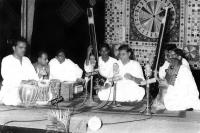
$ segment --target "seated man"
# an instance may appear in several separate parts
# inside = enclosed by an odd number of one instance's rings
[[[33,66],[28,58],[24,56],[26,49],[27,42],[23,39],[18,39],[14,44],[12,48],[13,48],[14,53],[3,58],[1,66],[1,74],[3,78],[2,87],[0,93],[0,103],[2,103],[6,105],[18,105],[21,103],[19,95],[19,87],[22,80],[27,80],[38,79],[35,71]]]
[[[119,46],[120,60],[117,62],[118,66],[116,64],[116,69],[119,69],[114,71],[119,74],[115,74],[113,71],[113,75],[109,77],[111,77],[118,76],[120,80],[116,82],[116,101],[124,102],[141,101],[143,98],[145,94],[145,92],[144,88],[141,87],[137,84],[140,84],[144,79],[144,77],[142,69],[139,63],[136,61],[130,59],[131,53],[132,52],[130,48],[126,45]],[[107,100],[112,101],[113,99],[113,86],[110,91],[110,88],[112,83],[106,83],[104,88],[103,89],[99,91],[98,95],[101,101],[102,100]]]
[[[108,44],[103,44],[100,49],[100,54],[101,56],[99,57],[98,64],[94,64],[97,63],[93,60],[95,59],[93,54],[92,53],[92,46],[90,46],[88,47],[87,56],[84,66],[86,73],[93,71],[95,66],[97,65],[98,66],[98,70],[99,74],[93,76],[95,77],[93,79],[94,83],[93,85],[95,90],[99,91],[97,90],[103,86],[107,78],[111,78],[109,77],[113,74],[111,74],[113,70],[113,64],[117,62],[117,60],[109,56],[110,52],[110,48]],[[94,94],[96,93],[94,92],[93,92]]]
[[[98,67],[99,73],[102,77],[107,78],[111,78],[108,76],[112,75],[110,74],[113,70],[113,64],[117,62],[117,60],[109,56],[110,50],[109,46],[107,45],[109,44],[105,44],[101,46],[100,53],[101,57],[100,55],[98,62]],[[92,52],[92,46],[89,46],[87,54],[86,63],[85,61],[84,67],[86,72],[91,72],[93,67],[89,62],[89,59]]]
[[[184,110],[192,108],[196,110],[200,110],[200,106],[199,95],[195,81],[191,72],[186,66],[182,64],[182,61],[176,58],[171,58],[169,61],[170,64],[167,70],[166,71],[166,75],[164,79],[165,80],[160,81],[160,91],[158,95],[156,100],[157,100],[162,103],[160,105],[164,104],[162,105],[164,106],[154,106],[158,109],[162,109],[166,108],[167,110],[176,111],[180,110]]]
[[[66,59],[64,50],[59,50],[57,53],[56,57],[52,59],[49,63],[50,71],[50,79],[57,79],[61,81],[61,82],[63,81],[67,81],[74,82],[80,79],[82,76],[83,71],[81,69],[77,64],[73,63],[70,59]]]
[[[48,54],[45,52],[41,51],[40,53],[39,51],[37,62],[33,64],[37,74],[38,74],[39,79],[49,79],[50,69],[49,70],[48,59]]]
[[[164,64],[160,67],[159,72],[159,78],[163,79],[164,78],[166,74],[165,70],[169,67],[169,59],[172,58],[179,58],[177,59],[181,60],[182,64],[185,65],[189,70],[190,68],[188,61],[183,57],[183,52],[182,50],[177,48],[176,45],[168,45],[164,52],[165,52],[165,60]]]

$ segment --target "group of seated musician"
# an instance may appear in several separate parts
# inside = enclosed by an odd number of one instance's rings
[[[1,66],[1,74],[3,78],[2,86],[0,92],[0,103],[7,105],[20,105],[19,89],[20,83],[24,80],[46,80],[57,79],[62,82],[67,81],[73,82],[82,81],[82,77],[83,71],[79,66],[69,59],[67,59],[64,50],[59,50],[54,58],[48,62],[48,55],[45,51],[38,54],[38,59],[36,63],[32,64],[28,58],[24,56],[26,51],[26,40],[20,39],[13,44],[13,54],[7,56],[3,58]],[[89,46],[87,53],[87,57],[84,66],[85,71],[89,73],[94,71],[96,66],[99,73],[100,77],[105,79],[104,82],[97,92],[98,98],[103,101],[112,101],[113,99],[114,86],[116,86],[116,101],[121,102],[138,102],[144,99],[145,93],[145,87],[140,85],[145,79],[141,65],[137,61],[132,59],[132,49],[127,45],[121,45],[119,48],[119,59],[112,58],[110,55],[110,46],[104,43],[99,50],[100,56],[97,62],[94,56],[92,46]],[[199,93],[188,63],[186,59],[183,58],[182,51],[174,46],[168,46],[165,50],[165,61],[164,65],[160,67],[159,73],[159,77],[157,80],[159,83],[159,92],[153,103],[153,107],[157,109],[178,110],[186,110],[191,108],[195,110],[200,110],[200,106]],[[90,79],[90,75],[86,78]]]
[[[118,75],[120,80],[117,83],[116,100],[122,102],[137,101],[141,101],[143,98],[145,94],[144,88],[140,87],[139,86],[140,82],[145,79],[144,78],[142,68],[138,62],[130,59],[132,50],[126,45],[122,45],[119,49],[120,55],[119,54],[120,60],[117,60],[109,56],[109,52],[110,52],[109,46],[105,44],[101,47],[100,52],[101,56],[99,58],[99,62],[98,67],[100,75],[106,78],[107,78],[107,80],[104,85],[98,92],[98,96],[100,100],[107,100],[112,101],[113,99],[113,92],[112,81],[108,80],[114,77],[114,71],[113,64],[117,63],[119,67],[119,71]],[[86,71],[88,66],[89,68],[90,66],[86,64],[85,67]]]
[[[73,63],[70,59],[66,59],[65,54],[66,53],[62,50],[58,51],[56,57],[54,58],[48,63],[48,56],[46,52],[41,52],[39,53],[37,62],[33,64],[31,62],[25,55],[27,44],[26,40],[22,38],[20,38],[14,42],[12,47],[13,51],[13,53],[3,58],[1,65],[1,74],[3,79],[2,84],[2,86],[0,92],[0,103],[7,105],[20,105],[21,102],[19,94],[19,87],[22,81],[27,80],[35,80],[54,79],[62,81],[60,82],[67,81],[74,82],[81,79],[83,71],[82,70],[77,64]]]
[[[189,64],[185,58],[183,58],[183,50],[179,49],[174,45],[169,45],[165,50],[165,60],[164,65],[160,67],[159,74],[157,81],[159,81],[159,86],[160,90],[155,100],[153,105],[156,109],[179,110],[185,110],[189,109],[200,110],[200,106],[199,93],[193,76],[191,72]],[[99,62],[98,67],[100,75],[106,77],[107,79],[103,86],[98,92],[98,96],[100,100],[104,100],[113,101],[113,81],[108,79],[114,78],[112,77],[118,76],[119,78],[116,85],[116,101],[123,102],[130,102],[141,101],[144,97],[145,93],[145,89],[139,85],[143,80],[144,82],[144,77],[142,69],[140,65],[137,61],[131,59],[131,49],[126,45],[121,45],[118,50],[119,50],[119,60],[115,60],[111,63],[112,58],[109,55],[109,47],[103,46],[100,51],[101,57],[99,57]],[[88,53],[88,59],[86,59],[85,70],[87,71],[92,67],[89,62],[91,62],[87,60],[90,59]],[[114,71],[113,64],[117,63],[119,67],[119,72],[116,76],[113,72]],[[103,71],[107,73],[106,76],[101,72]],[[104,50],[108,52],[103,53]],[[107,59],[111,59],[110,61]],[[95,66],[93,63],[93,67]],[[94,60],[94,58],[91,59]]]

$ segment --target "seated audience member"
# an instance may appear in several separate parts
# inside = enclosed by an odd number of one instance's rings
[[[189,109],[191,108],[195,110],[200,110],[200,105],[199,94],[195,81],[191,72],[186,65],[182,64],[182,62],[180,59],[176,58],[172,58],[168,60],[170,64],[167,70],[166,69],[166,74],[164,80],[161,80],[159,84],[160,90],[160,91],[156,99],[157,105],[156,103],[154,107],[158,110],[167,108],[165,109],[172,111],[176,111]]]
[[[141,101],[143,98],[145,94],[145,92],[144,88],[140,87],[139,85],[144,79],[142,68],[138,62],[134,60],[131,60],[130,58],[132,50],[126,45],[123,45],[119,47],[119,51],[120,55],[119,58],[121,59],[117,62],[119,70],[117,75],[115,74],[109,77],[113,77],[113,79],[115,79],[114,77],[116,76],[120,78],[117,78],[122,80],[117,81],[116,86],[116,101],[124,102],[135,101]],[[110,88],[112,83],[107,82],[105,85],[105,86],[106,87],[99,91],[98,95],[101,101],[102,100],[107,100],[112,101],[113,99],[113,88],[114,87]]]
[[[50,70],[50,79],[57,79],[61,81],[68,81],[72,82],[79,81],[81,79],[83,71],[82,70],[80,67],[69,59],[66,59],[64,50],[59,50],[57,53],[56,57],[50,60],[49,64]]]
[[[27,80],[38,79],[37,75],[31,62],[28,58],[24,56],[25,54],[27,44],[26,40],[21,38],[21,39],[18,40],[14,42],[13,49],[13,54],[7,56],[3,58],[1,65],[1,74],[3,78],[2,87],[0,93],[0,102],[6,105],[13,105],[15,106],[20,104],[21,102],[19,95],[19,87],[22,80]]]
[[[102,77],[107,78],[111,78],[108,76],[112,75],[110,74],[113,70],[113,64],[117,62],[117,60],[109,56],[110,50],[109,45],[107,44],[103,44],[100,49],[100,53],[101,57],[100,55],[98,62],[98,67],[99,73]],[[92,52],[92,46],[89,46],[88,49],[87,56],[84,67],[86,72],[91,72],[93,67],[89,62],[89,59]]]
[[[185,65],[189,70],[190,68],[188,61],[184,58],[183,53],[183,51],[182,50],[177,48],[176,45],[168,45],[165,50],[164,53],[165,51],[165,60],[164,64],[160,67],[159,72],[159,78],[163,79],[164,78],[166,73],[165,70],[168,68],[169,64],[169,59],[172,58],[177,58],[181,60],[183,65]]]
[[[48,54],[46,52],[40,51],[42,52],[39,52],[37,60],[37,62],[33,64],[37,74],[40,80],[41,79],[49,79],[50,69],[49,71],[48,58]]]

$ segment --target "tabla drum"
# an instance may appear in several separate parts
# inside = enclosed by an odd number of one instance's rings
[[[38,95],[37,104],[47,104],[48,102],[51,98],[49,88],[49,82],[50,84],[49,80],[40,80],[42,81],[38,81]]]
[[[29,81],[22,81],[19,88],[19,93],[20,99],[22,103],[23,106],[31,106],[35,105],[38,97],[38,88],[37,81],[31,80],[27,80]]]
[[[51,95],[51,99],[54,99],[59,97],[60,96],[61,84],[60,80],[55,79],[51,79],[53,80],[50,80],[49,88],[52,96]]]
[[[68,101],[72,99],[73,99],[74,85],[75,82],[71,82],[65,81],[66,82],[62,82],[61,85],[61,95],[64,99],[64,101]]]

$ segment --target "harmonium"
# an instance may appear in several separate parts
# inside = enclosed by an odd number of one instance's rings
[[[61,89],[60,94],[64,99],[64,101],[68,101],[72,99],[77,96],[83,92],[83,83],[79,82],[72,82],[64,81],[66,82],[62,82],[61,85]]]
[[[50,85],[50,89],[53,95],[53,98],[52,99],[56,98],[60,96],[62,96],[64,100],[64,101],[68,101],[71,100],[78,95],[80,95],[83,91],[83,83],[81,82],[71,82],[67,81],[61,82],[58,80],[51,80]]]

